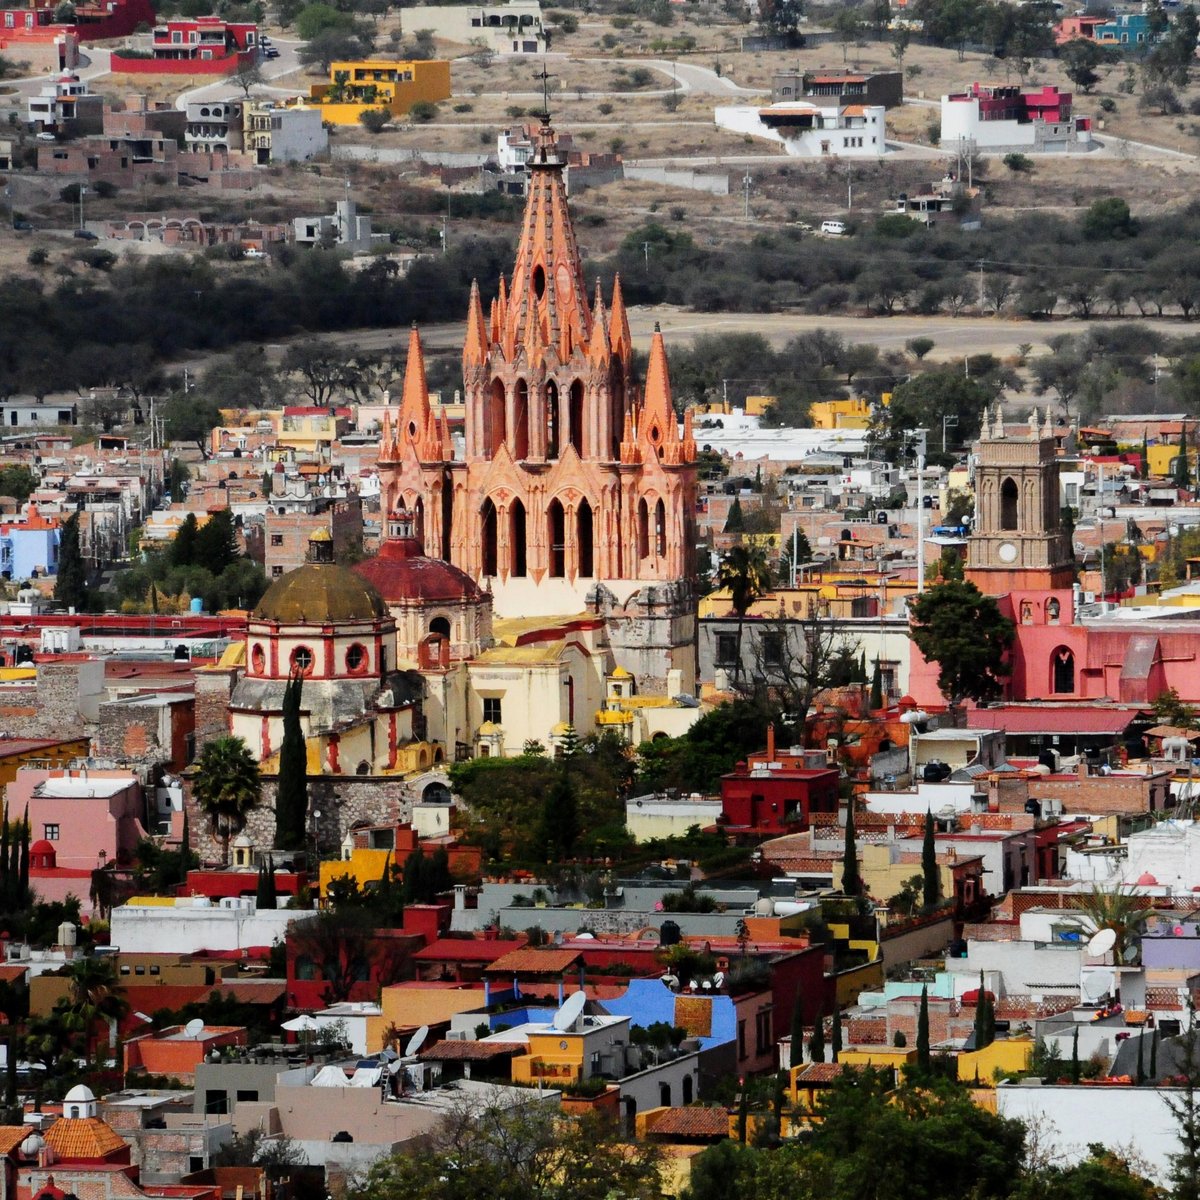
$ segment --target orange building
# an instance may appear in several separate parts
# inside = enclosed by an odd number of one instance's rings
[[[665,346],[660,332],[653,336],[644,388],[634,376],[632,339],[618,279],[607,310],[599,291],[589,304],[554,131],[545,117],[535,140],[521,237],[512,276],[502,280],[486,317],[477,283],[471,287],[464,354],[465,456],[454,460],[448,423],[431,410],[418,338],[413,340],[398,420],[385,413],[379,463],[383,512],[411,512],[426,555],[447,558],[493,592],[497,616],[551,616],[599,609],[609,620],[614,653],[641,683],[661,686],[672,669],[682,670],[685,690],[694,681],[694,620],[696,453],[689,415],[680,429],[672,402]]]

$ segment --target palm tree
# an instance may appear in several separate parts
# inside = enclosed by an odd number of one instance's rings
[[[228,861],[229,840],[245,828],[248,812],[259,803],[261,787],[260,768],[242,738],[226,735],[209,742],[204,748],[197,765],[194,789],[195,799],[209,819],[214,836],[222,842],[224,863]]]
[[[110,1049],[115,1047],[117,1023],[130,1007],[121,990],[113,961],[109,958],[87,956],[73,960],[67,968],[69,990],[66,1008],[69,1015],[68,1027],[74,1025],[92,1044],[95,1024],[102,1020],[108,1024]]]
[[[1126,891],[1119,887],[1110,891],[1095,887],[1080,906],[1082,912],[1094,926],[1094,932],[1109,928],[1117,935],[1112,952],[1114,963],[1120,964],[1123,960],[1123,954],[1137,926],[1152,915],[1154,907],[1144,905],[1141,897],[1132,891]]]
[[[733,547],[721,562],[717,575],[717,587],[729,590],[732,607],[738,618],[734,670],[734,685],[736,690],[742,671],[742,643],[745,617],[754,602],[768,591],[771,585],[770,570],[762,550],[753,546],[738,545]]]

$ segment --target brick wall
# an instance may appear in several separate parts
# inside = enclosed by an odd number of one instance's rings
[[[97,755],[145,767],[164,766],[177,772],[187,765],[187,740],[194,727],[194,700],[188,698],[166,706],[130,704],[122,701],[101,704],[95,742]]]
[[[302,513],[276,514],[268,507],[265,517],[265,570],[268,578],[275,578],[299,567],[305,562],[311,535],[318,530],[328,530],[333,537],[335,558],[362,546],[362,510],[360,501],[356,498],[334,504],[328,511],[314,514]]]
[[[39,664],[36,683],[30,686],[6,690],[0,708],[0,727],[12,737],[41,737],[64,738],[83,736],[87,732],[85,720],[80,711],[81,671],[91,665],[80,658],[63,661],[47,661]]]

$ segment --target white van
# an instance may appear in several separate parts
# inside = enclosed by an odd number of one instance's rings
[[[846,226],[844,222],[840,220],[827,220],[822,222],[820,232],[825,235],[840,236],[846,234]]]

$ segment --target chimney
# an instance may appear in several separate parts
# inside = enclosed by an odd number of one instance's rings
[[[1089,770],[1088,765],[1085,759],[1081,758],[1078,764],[1077,771],[1077,775],[1080,780],[1085,780],[1089,778]]]
[[[769,722],[767,728],[767,736],[766,757],[768,761],[775,761],[775,727],[773,722]]]

